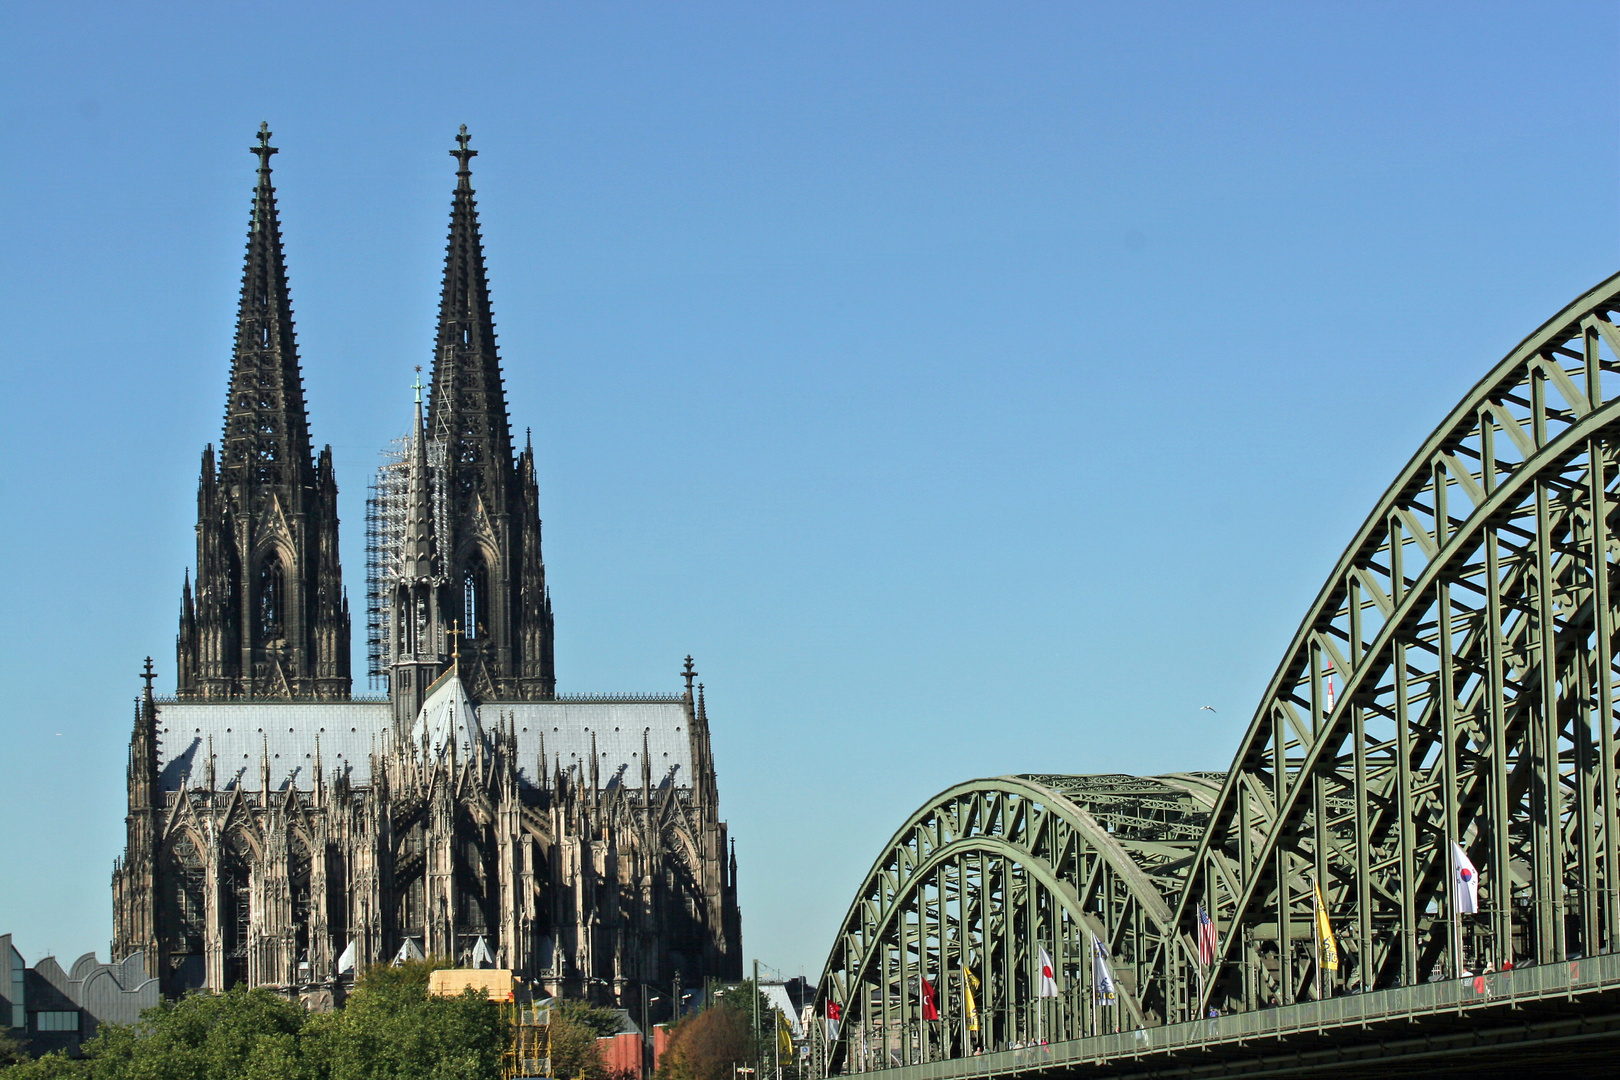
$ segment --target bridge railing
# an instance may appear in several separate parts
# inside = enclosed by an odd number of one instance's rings
[[[1315,1001],[1151,1028],[875,1070],[887,1080],[964,1080],[1174,1053],[1260,1039],[1279,1039],[1294,1035],[1448,1013],[1464,1015],[1472,1011],[1620,988],[1620,953]]]

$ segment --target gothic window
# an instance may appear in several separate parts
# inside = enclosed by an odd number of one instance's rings
[[[181,840],[173,849],[168,870],[167,901],[164,912],[164,936],[168,939],[171,952],[181,955],[202,954],[206,927],[205,872],[201,859],[191,841]]]
[[[488,579],[487,569],[483,560],[475,555],[470,561],[463,576],[463,614],[462,623],[467,641],[476,640],[484,636],[485,632],[483,624],[487,623]]]
[[[225,988],[245,982],[248,976],[248,943],[251,918],[250,870],[247,858],[233,847],[227,847],[224,853],[220,870],[220,924],[224,938]]]
[[[284,572],[278,557],[271,555],[261,565],[258,587],[259,632],[263,639],[274,639],[283,636],[285,589]]]
[[[312,882],[312,855],[299,838],[295,836],[291,845],[290,874],[289,882],[292,902],[292,916],[295,935],[295,957],[308,957],[311,942]]]

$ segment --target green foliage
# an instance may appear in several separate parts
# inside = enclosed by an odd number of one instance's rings
[[[440,961],[419,961],[396,968],[376,967],[364,972],[343,1011],[320,1019],[310,1039],[328,1070],[321,1080],[456,1080],[493,1077],[499,1072],[501,1052],[507,1040],[506,1027],[497,1007],[472,989],[455,998],[429,998],[425,992],[430,971],[450,965]]]
[[[0,1066],[10,1065],[25,1060],[27,1055],[24,1044],[9,1035],[4,1027],[0,1027]]]
[[[57,1053],[0,1070],[0,1080],[299,1080],[487,1080],[498,1075],[507,1033],[498,1007],[473,990],[455,998],[428,998],[426,991],[429,972],[444,963],[420,962],[398,968],[374,967],[363,974],[343,1011],[312,1016],[301,1006],[263,990],[236,989],[221,995],[193,994],[147,1011],[134,1027],[105,1026],[85,1045],[86,1059],[76,1062]]]
[[[549,1033],[550,1054],[555,1075],[563,1080],[605,1080],[606,1071],[596,1039],[613,1035],[618,1031],[620,1020],[616,1010],[593,1006],[581,1000],[559,1000],[554,1007]]]
[[[7,1080],[81,1080],[90,1076],[88,1061],[69,1059],[61,1050],[31,1060],[26,1058],[6,1069],[0,1069],[0,1075]]]

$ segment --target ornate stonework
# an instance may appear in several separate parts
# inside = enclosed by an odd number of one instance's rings
[[[628,999],[640,985],[742,974],[735,864],[720,817],[705,701],[688,658],[685,691],[661,697],[556,697],[552,608],[545,584],[533,449],[513,455],[463,130],[429,406],[419,400],[411,447],[411,518],[386,574],[391,605],[390,698],[351,698],[348,608],[337,558],[336,492],[330,448],[312,459],[269,161],[268,131],[263,131],[221,459],[205,451],[199,497],[197,580],[183,589],[175,698],[157,697],[149,660],[130,745],[128,845],[114,872],[115,958],[145,949],[169,994],[243,983],[306,991],[354,968],[418,951],[471,964],[481,942],[494,962],[561,990]],[[481,615],[469,632],[457,617],[470,610]]]

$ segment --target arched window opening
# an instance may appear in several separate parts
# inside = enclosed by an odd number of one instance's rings
[[[224,939],[224,981],[226,989],[248,979],[248,943],[251,914],[250,870],[247,858],[233,846],[227,846],[220,870],[220,922]]]
[[[283,568],[278,558],[272,554],[261,565],[258,587],[260,633],[263,638],[272,639],[281,637],[283,632],[285,589]]]
[[[484,624],[488,622],[487,606],[488,592],[487,571],[482,559],[475,557],[468,565],[463,576],[463,603],[462,620],[466,639],[470,641],[480,639],[486,635]]]

